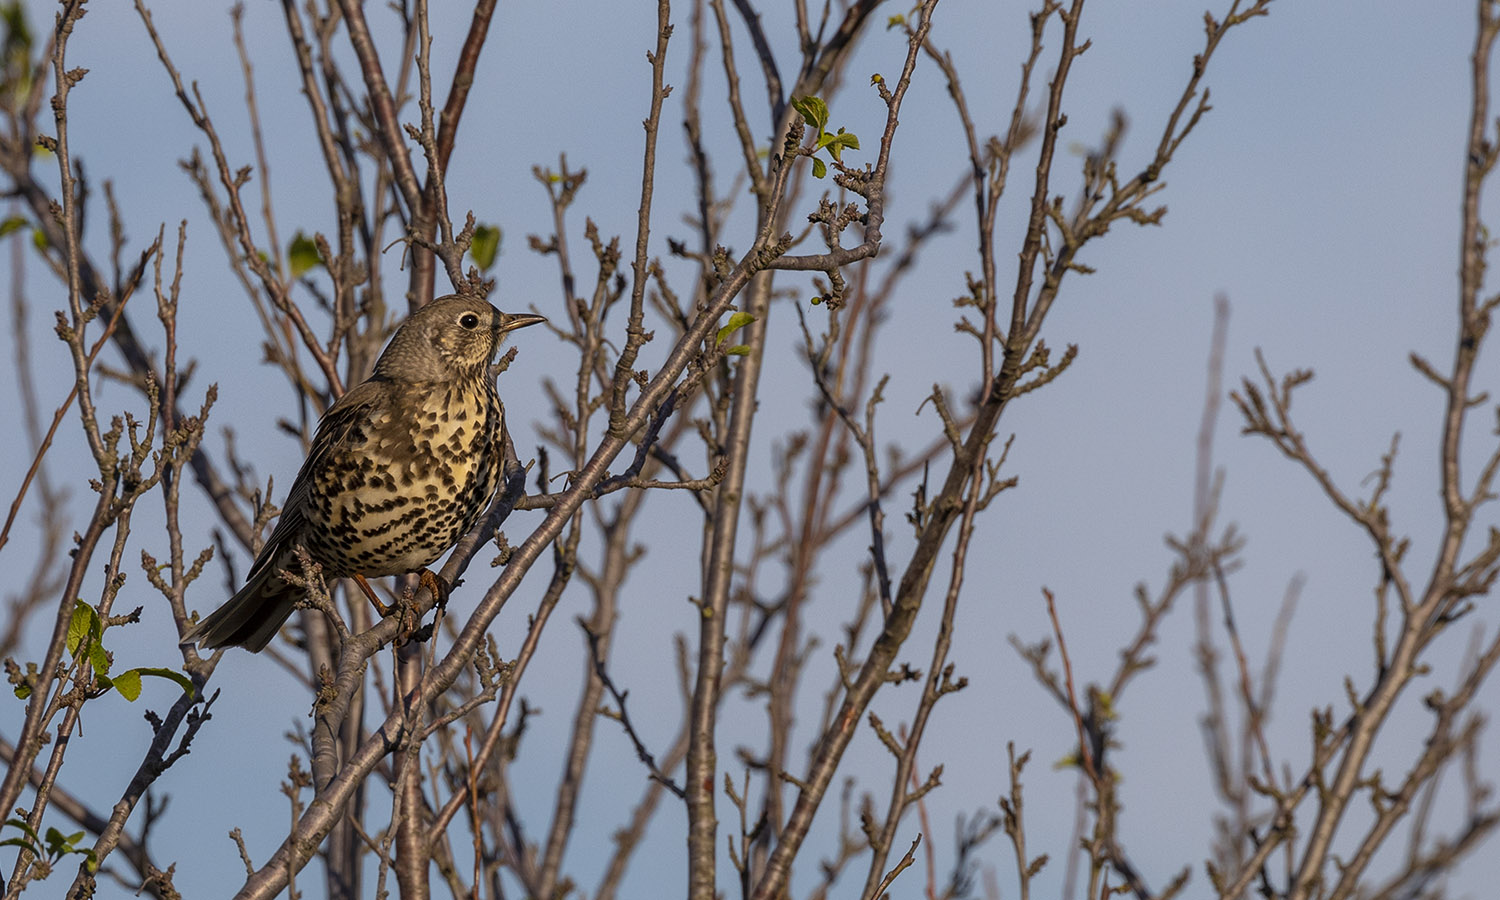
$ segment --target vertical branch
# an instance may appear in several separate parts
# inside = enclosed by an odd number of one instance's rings
[[[391,829],[395,834],[395,857],[393,866],[402,897],[429,897],[430,845],[428,839],[428,815],[422,788],[420,731],[428,706],[424,704],[403,705],[409,720],[402,731],[412,736],[396,755],[397,776],[395,785]],[[409,643],[397,649],[393,677],[398,687],[397,697],[414,697],[421,677],[422,663],[421,644]]]
[[[1451,566],[1456,559],[1472,510],[1465,505],[1459,465],[1463,427],[1471,402],[1468,390],[1475,362],[1495,301],[1479,302],[1487,269],[1488,234],[1481,218],[1480,204],[1485,182],[1495,169],[1499,136],[1492,135],[1489,102],[1491,64],[1495,40],[1500,31],[1500,16],[1490,3],[1477,2],[1478,20],[1475,45],[1471,60],[1471,87],[1472,97],[1462,202],[1459,310],[1459,324],[1453,368],[1449,378],[1441,450],[1441,485],[1450,530],[1441,552],[1441,564]]]
[[[472,232],[472,217],[456,243],[448,207],[445,174],[437,144],[431,88],[431,40],[427,0],[418,0],[417,4],[419,111],[421,119],[420,130],[411,132],[422,147],[428,163],[428,169],[421,209],[413,213],[413,236],[430,234],[435,227],[438,238],[435,245],[435,252],[443,262],[450,282],[457,290],[464,285],[461,260]],[[433,288],[428,278],[409,299],[415,304],[420,305],[430,301]]]
[[[380,139],[391,167],[395,183],[413,218],[424,208],[422,189],[403,139],[395,102],[384,73],[365,18],[363,4],[358,0],[338,0],[348,33],[369,94],[370,105]]]
[[[656,159],[656,147],[662,104],[672,89],[663,83],[667,47],[674,28],[670,21],[670,0],[659,0],[657,10],[657,39],[655,51],[647,55],[652,68],[651,96],[648,116],[645,122],[646,137],[642,166],[642,179],[637,221],[636,242],[632,268],[632,287],[625,345],[616,363],[610,404],[609,423],[610,433],[619,435],[627,412],[626,389],[635,377],[634,366],[640,347],[650,338],[644,328],[644,298],[648,280],[647,264]]]
[[[598,655],[598,662],[591,656],[585,660],[588,670],[574,716],[573,731],[553,811],[553,821],[544,846],[538,882],[540,896],[553,896],[557,886],[564,852],[573,829],[583,776],[592,742],[594,723],[598,720],[604,685],[598,673],[608,655],[614,627],[619,592],[631,562],[629,526],[642,504],[646,492],[632,491],[627,494],[616,514],[603,528],[605,543],[603,565],[591,580],[596,606],[588,622],[580,620]]]
[[[301,311],[291,300],[284,285],[277,279],[256,245],[240,193],[249,171],[232,173],[222,145],[201,96],[189,96],[143,1],[135,0],[137,12],[151,37],[159,58],[172,82],[176,95],[196,126],[208,139],[221,185],[225,190],[232,233],[247,266],[255,273],[272,304],[295,328],[305,348],[318,364],[335,396],[343,394],[344,387],[334,359],[312,331]]]
[[[715,728],[724,662],[725,631],[739,512],[744,497],[746,464],[751,427],[756,409],[754,388],[760,375],[771,283],[768,275],[762,274],[750,283],[746,303],[755,319],[744,336],[752,351],[736,367],[734,398],[724,448],[728,468],[714,504],[700,612],[697,672],[689,712],[689,740],[684,787],[688,796],[689,900],[712,900],[716,895],[717,820],[715,810],[717,763]]]
[[[69,346],[75,366],[75,378],[85,434],[102,474],[107,464],[106,452],[94,417],[82,332],[85,322],[80,296],[76,218],[76,197],[68,146],[67,121],[67,97],[72,86],[84,76],[81,71],[70,73],[65,64],[66,47],[83,9],[81,0],[70,0],[58,14],[51,61],[57,90],[52,105],[57,134],[50,138],[38,136],[57,155],[63,196],[58,224],[63,231],[66,255],[64,261],[68,291],[68,305],[73,317]],[[105,528],[105,519],[111,500],[112,489],[99,491],[99,500],[74,552],[74,561],[60,599],[52,633],[38,671],[40,683],[32,687],[13,761],[0,784],[0,810],[13,810],[33,764],[42,747],[52,678],[61,661],[73,608],[89,560]]]
[[[771,286],[768,274],[753,281],[746,307],[755,318],[744,334],[749,353],[737,364],[729,420],[722,440],[728,468],[712,514],[705,563],[697,677],[691,703],[686,785],[689,814],[689,896],[697,900],[713,897],[717,822],[714,812],[714,790],[718,781],[714,723],[724,662],[724,622],[732,579],[738,521],[751,427],[757,406],[757,388],[762,368]],[[772,268],[828,269],[874,255],[880,244],[882,183],[898,110],[915,63],[915,44],[898,79],[894,100],[889,99],[887,127],[880,144],[877,164],[869,179],[864,243],[859,250],[840,255],[838,263],[788,264],[784,239],[767,263]],[[768,49],[757,43],[758,55],[771,88],[772,114],[786,152],[773,160],[766,191],[759,196],[759,220],[762,234],[783,228],[783,187],[799,157],[793,143],[802,133],[780,95],[779,78]],[[846,61],[855,37],[860,34],[873,5],[863,3],[852,6],[815,64],[810,61],[795,89],[802,95],[813,93]],[[779,751],[773,746],[767,790],[774,805],[780,788]],[[796,651],[797,630],[788,623],[777,655],[780,664]],[[731,49],[720,6],[716,5],[727,66]],[[773,743],[785,737],[786,716],[781,714],[774,725]],[[935,0],[929,0],[923,12],[929,15]],[[747,20],[753,29],[759,27],[753,16]],[[752,179],[759,170],[756,162],[751,169]],[[731,100],[737,81],[731,80]]]
[[[767,187],[766,174],[759,160],[753,135],[741,101],[739,89],[739,74],[734,55],[732,34],[722,0],[708,0],[709,7],[713,10],[719,36],[722,64],[727,85],[726,101],[729,105],[746,171],[749,176],[751,191],[755,196],[764,198]]]
[[[254,84],[253,69],[244,41],[243,28],[243,2],[237,2],[231,9],[231,18],[233,26],[233,40],[240,60],[245,86],[245,101],[257,166],[260,176],[261,211],[271,251],[269,256],[279,278],[284,278],[283,254],[271,201],[271,181],[268,160],[266,156]]]
[[[41,545],[32,575],[21,593],[10,600],[7,606],[7,622],[0,634],[0,658],[10,657],[20,643],[32,613],[43,609],[48,599],[61,584],[61,574],[57,570],[57,561],[63,557],[67,527],[65,512],[66,492],[54,486],[42,461],[66,412],[59,408],[50,429],[44,434],[41,428],[39,399],[31,355],[28,316],[29,303],[25,292],[26,252],[21,233],[17,232],[9,240],[11,271],[9,288],[12,311],[10,324],[14,343],[15,383],[22,408],[22,418],[28,449],[35,459],[23,480],[0,531],[0,548],[5,547],[10,530],[34,475],[42,509]]]
[[[1441,626],[1445,614],[1460,597],[1455,597],[1457,561],[1474,514],[1474,505],[1465,499],[1460,473],[1461,443],[1466,416],[1473,405],[1469,391],[1475,362],[1495,301],[1478,301],[1486,267],[1487,236],[1480,215],[1481,193],[1498,157],[1489,112],[1490,71],[1495,39],[1500,33],[1500,19],[1490,2],[1480,0],[1471,71],[1472,101],[1462,205],[1462,233],[1458,332],[1452,369],[1446,381],[1447,394],[1441,446],[1440,475],[1447,523],[1432,580],[1416,608],[1409,611],[1386,671],[1362,703],[1333,781],[1320,794],[1320,804],[1289,894],[1290,900],[1303,900],[1323,884],[1323,871],[1339,824],[1360,783],[1365,764],[1380,729],[1395,702],[1416,671],[1419,654]]]
[[[459,126],[473,82],[480,54],[485,42],[497,0],[476,0],[470,26],[460,51],[448,94],[438,124],[437,144],[439,169],[445,173],[455,144]]]
[[[429,176],[422,195],[430,203],[443,188],[443,183],[456,139],[459,126],[474,79],[474,75],[496,5],[496,0],[477,0],[465,40],[461,48],[446,101],[437,123],[435,143],[429,155]],[[414,255],[410,282],[412,295],[425,301],[435,296],[435,273],[431,254],[423,252]],[[433,240],[437,222],[433,215],[425,215],[412,219],[418,242]],[[430,128],[430,102],[424,111],[424,129]],[[459,283],[450,269],[450,277],[455,285]],[[451,220],[447,227],[451,230]]]
[[[1061,3],[1048,2],[1037,15],[1044,20],[1057,11],[1063,23],[1062,44],[1047,96],[1047,105],[1026,231],[1017,268],[1017,282],[1013,296],[1005,363],[1009,366],[1017,365],[1029,341],[1022,343],[1030,330],[1033,334],[1039,329],[1046,308],[1039,306],[1035,313],[1027,314],[1038,257],[1041,253],[1047,220],[1046,211],[1049,201],[1051,168],[1060,130],[1067,122],[1062,110],[1062,97],[1072,62],[1088,45],[1087,41],[1082,49],[1077,46],[1077,28],[1084,0],[1073,0],[1069,12],[1060,12]]]
[[[975,472],[971,478],[952,556],[949,581],[927,674],[909,732],[900,748],[885,823],[878,840],[872,841],[872,853],[862,897],[876,898],[896,830],[905,810],[913,798],[908,793],[908,786],[914,783],[917,751],[933,709],[940,698],[948,693],[962,689],[967,683],[967,678],[952,679],[952,666],[946,663],[967,563],[967,555],[974,532],[974,521],[986,498],[981,472]],[[981,456],[976,460],[982,469],[983,460]],[[919,792],[915,797],[920,798],[926,792]],[[1048,594],[1050,611],[1052,597]]]

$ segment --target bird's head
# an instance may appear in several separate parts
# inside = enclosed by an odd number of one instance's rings
[[[398,329],[375,365],[375,375],[391,380],[409,382],[439,382],[466,376],[482,376],[508,332],[544,321],[542,316],[531,314],[505,314],[482,299],[453,295],[434,300],[411,315]]]

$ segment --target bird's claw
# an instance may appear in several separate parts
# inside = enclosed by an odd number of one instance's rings
[[[387,618],[399,612],[397,645],[405,644],[411,640],[425,640],[431,633],[431,626],[420,630],[416,627],[419,621],[414,595],[404,591],[402,598],[392,605],[381,601],[369,583],[362,575],[356,574],[353,578],[381,618]],[[447,581],[429,569],[425,568],[419,572],[419,586],[429,591],[434,600],[435,608],[440,611],[444,609],[452,589]]]
[[[428,590],[434,599],[435,603],[435,608],[441,610],[445,608],[452,588],[447,581],[441,576],[429,569],[425,568],[420,571],[419,580],[420,585]]]

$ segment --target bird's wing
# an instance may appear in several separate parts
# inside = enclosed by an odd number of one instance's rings
[[[280,517],[247,575],[247,582],[254,578],[260,569],[272,563],[281,547],[300,532],[305,522],[307,501],[314,473],[321,468],[334,448],[344,443],[355,426],[366,419],[383,389],[378,381],[372,380],[363,383],[350,390],[326,410],[318,425],[307,457],[295,478],[283,504]]]

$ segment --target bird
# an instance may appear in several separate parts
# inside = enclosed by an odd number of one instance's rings
[[[284,578],[283,571],[301,574],[298,547],[330,578],[352,577],[384,616],[388,611],[368,585],[368,577],[422,573],[422,583],[443,600],[447,586],[428,568],[475,525],[501,478],[502,410],[489,367],[507,333],[545,321],[539,314],[505,314],[487,301],[472,296],[452,295],[434,300],[412,313],[393,335],[367,379],[334,402],[320,419],[307,455],[284,502],[278,522],[255,559],[239,592],[184,633],[181,642],[208,650],[239,645],[257,653],[270,642],[307,591]]]

